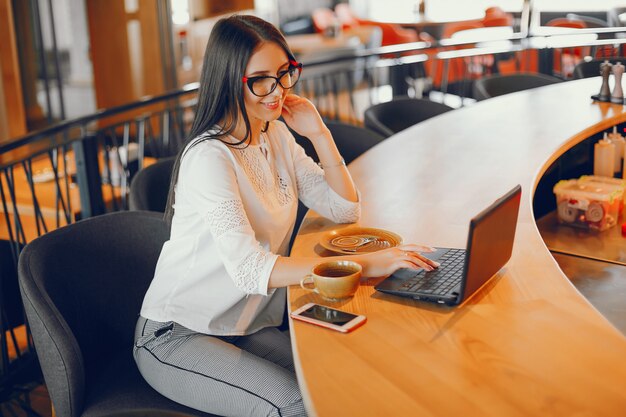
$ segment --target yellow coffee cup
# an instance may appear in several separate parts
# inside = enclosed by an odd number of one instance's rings
[[[328,261],[317,264],[312,270],[310,274],[306,276],[300,281],[300,285],[303,289],[317,293],[323,298],[330,301],[338,301],[346,299],[353,296],[358,289],[362,272],[362,268],[360,264],[352,261],[338,260],[340,261]],[[312,287],[306,286],[312,283]]]

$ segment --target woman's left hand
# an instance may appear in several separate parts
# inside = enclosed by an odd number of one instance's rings
[[[290,94],[285,97],[282,110],[282,115],[287,125],[299,134],[312,140],[314,140],[329,131],[328,130],[314,105],[308,99],[292,94]]]

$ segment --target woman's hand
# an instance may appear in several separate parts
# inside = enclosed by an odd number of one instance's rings
[[[439,266],[438,262],[429,259],[420,254],[420,252],[433,252],[432,248],[425,246],[413,244],[408,244],[367,254],[354,256],[352,259],[362,265],[362,274],[364,278],[385,277],[390,275],[400,268],[405,268],[414,269],[423,268],[427,271],[431,271]]]
[[[290,94],[285,97],[282,109],[282,115],[287,125],[301,135],[308,138],[313,141],[317,138],[329,131],[328,130],[314,105],[308,100],[293,94]]]

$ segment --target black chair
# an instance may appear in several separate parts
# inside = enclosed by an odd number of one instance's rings
[[[620,62],[626,66],[626,57],[613,57],[609,58],[595,59],[593,60],[580,62],[580,63],[576,65],[573,71],[573,79],[580,79],[593,77],[600,76],[600,66],[603,62],[608,61],[613,64]]]
[[[20,255],[18,267],[19,282],[26,314],[47,387],[56,415],[65,417],[119,415],[146,410],[161,410],[160,415],[210,416],[178,404],[160,395],[149,386],[140,375],[132,356],[134,329],[144,295],[151,281],[162,245],[169,237],[169,227],[158,213],[124,211],[90,218],[47,233],[28,244]]]
[[[386,138],[375,132],[365,128],[336,121],[326,121],[325,124],[329,129],[339,150],[347,165],[363,153]],[[307,139],[292,131],[297,143],[303,147],[306,153],[310,156],[317,162],[320,161],[311,142]]]
[[[393,99],[392,101],[377,104],[366,109],[364,116],[364,123],[366,127],[386,137],[390,136],[409,127],[440,114],[453,110],[453,108],[444,104],[424,99],[418,99],[406,97]]]
[[[474,98],[479,101],[494,97],[516,92],[530,89],[561,82],[559,78],[539,73],[520,73],[518,74],[486,76],[475,81],[474,86]]]
[[[165,211],[172,172],[177,157],[168,157],[157,161],[157,162],[139,171],[134,177],[131,183],[129,195],[129,208],[132,210],[144,210],[161,212]]]

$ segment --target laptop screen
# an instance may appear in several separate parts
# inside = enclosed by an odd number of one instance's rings
[[[518,185],[471,220],[467,248],[469,258],[466,262],[466,279],[463,291],[463,299],[473,294],[508,261],[512,253],[514,239],[521,197],[521,187]]]

